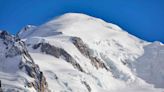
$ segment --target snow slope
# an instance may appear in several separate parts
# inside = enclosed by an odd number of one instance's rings
[[[100,19],[89,16],[84,14],[74,13],[67,13],[40,26],[36,27],[32,26],[28,26],[22,29],[18,34],[18,35],[26,44],[29,53],[35,63],[39,65],[40,69],[44,74],[48,84],[48,88],[53,92],[120,92],[124,91],[129,92],[164,92],[164,73],[162,70],[164,67],[164,44],[157,42],[148,42],[140,39],[128,33],[119,27],[114,24],[108,23]]]
[[[0,31],[0,49],[1,47],[0,52],[0,79],[2,83],[3,89],[4,92],[19,91],[31,91],[35,89],[31,89],[27,87],[28,88],[24,88],[24,83],[25,85],[27,81],[33,81],[34,79],[29,77],[24,70],[20,70],[19,68],[20,64],[20,62],[24,62],[23,61],[21,57],[20,53],[23,48],[20,44],[22,44],[21,41],[19,41],[15,42],[15,40],[13,36],[8,34],[8,33],[2,31],[1,33]]]
[[[1,31],[0,34],[0,72],[0,78],[3,92],[40,92],[38,91],[42,89],[40,88],[46,89],[43,91],[49,90],[45,87],[43,86],[47,85],[42,83],[46,83],[46,80],[44,79],[44,75],[40,75],[41,70],[40,72],[39,66],[37,66],[31,57],[27,50],[24,42],[19,39],[19,38],[12,35],[11,35],[5,31]]]

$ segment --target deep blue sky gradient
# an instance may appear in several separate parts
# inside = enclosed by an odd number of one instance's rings
[[[96,17],[104,19],[105,21],[114,23],[118,25],[130,33],[138,37],[148,41],[153,41],[158,40],[162,42],[164,42],[164,0],[0,0],[0,29],[8,30],[10,32],[14,34],[19,31],[22,27],[28,24],[39,25],[44,23],[49,20],[50,20],[55,17],[68,12],[72,12],[83,13]]]

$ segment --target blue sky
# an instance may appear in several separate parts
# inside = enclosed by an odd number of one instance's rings
[[[148,41],[153,41],[158,40],[162,42],[164,42],[164,0],[0,0],[0,29],[8,30],[9,32],[14,34],[19,31],[22,27],[28,24],[39,25],[44,23],[49,20],[50,20],[55,17],[68,12],[72,12],[83,13],[96,17],[104,19],[105,21],[114,23],[118,25],[130,33],[138,37]]]

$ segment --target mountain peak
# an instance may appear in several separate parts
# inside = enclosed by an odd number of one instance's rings
[[[41,37],[52,36],[57,34],[60,33],[71,36],[75,36],[80,37],[78,36],[85,38],[90,37],[87,39],[96,39],[96,38],[100,39],[108,37],[114,35],[112,34],[117,34],[119,32],[126,33],[119,27],[118,26],[111,23],[108,23],[100,19],[83,14],[79,13],[67,13],[63,15],[44,24],[38,27],[31,31],[29,31],[23,32],[23,37],[22,34],[19,34],[22,38],[26,37],[32,37],[37,36]]]
[[[105,22],[105,21],[99,18],[93,17],[89,15],[81,13],[68,13],[64,14],[55,19],[51,21],[50,22],[50,23],[55,22],[59,22],[66,23],[64,22],[68,23],[81,22],[83,21],[90,22],[88,21],[97,22],[97,24],[104,25],[105,26],[109,26],[109,27],[114,29],[117,30],[122,30],[120,27],[114,24]]]
[[[163,92],[164,84],[164,78],[163,80],[164,73],[162,70],[164,66],[163,59],[164,61],[164,46],[162,46],[160,42],[149,43],[138,38],[121,29],[120,27],[111,23],[108,23],[100,19],[83,14],[79,13],[67,13],[42,25],[37,27],[29,25],[25,27],[19,32],[18,37],[13,36],[4,31],[0,33],[0,55],[0,60],[3,60],[0,63],[0,76],[3,80],[2,81],[3,85],[7,85],[11,83],[5,81],[5,80],[11,80],[11,78],[7,76],[7,79],[2,74],[6,73],[7,69],[10,76],[15,78],[11,73],[15,73],[22,76],[15,80],[16,84],[12,82],[12,89],[17,89],[21,82],[22,86],[22,90],[30,90],[26,92],[45,92],[54,91],[61,92],[65,91],[72,92],[118,92],[122,91],[131,92]],[[7,90],[11,87],[7,86]],[[8,92],[4,89],[2,89],[6,92]]]
[[[59,17],[71,18],[71,17],[76,18],[74,17],[84,18],[88,18],[92,17],[86,14],[80,13],[66,13],[62,15]]]

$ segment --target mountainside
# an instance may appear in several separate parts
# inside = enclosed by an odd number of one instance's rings
[[[0,65],[0,78],[2,82],[2,89],[9,92],[14,92],[17,90],[21,92],[23,91],[28,92],[76,92],[120,92],[124,91],[129,92],[164,92],[164,71],[162,70],[164,67],[164,45],[159,42],[148,42],[140,39],[128,33],[119,27],[113,24],[104,21],[100,19],[92,17],[87,15],[74,13],[67,13],[38,27],[29,25],[25,27],[18,33],[16,37],[12,36],[5,32],[1,32],[0,39],[0,48],[1,46],[0,55],[0,60],[2,60]]]
[[[6,92],[10,92],[35,91],[35,90],[40,91],[48,90],[47,83],[42,71],[40,71],[39,66],[34,62],[26,48],[25,43],[18,38],[11,35],[5,31],[1,31],[0,34],[0,72],[0,79],[2,82],[3,91]]]

